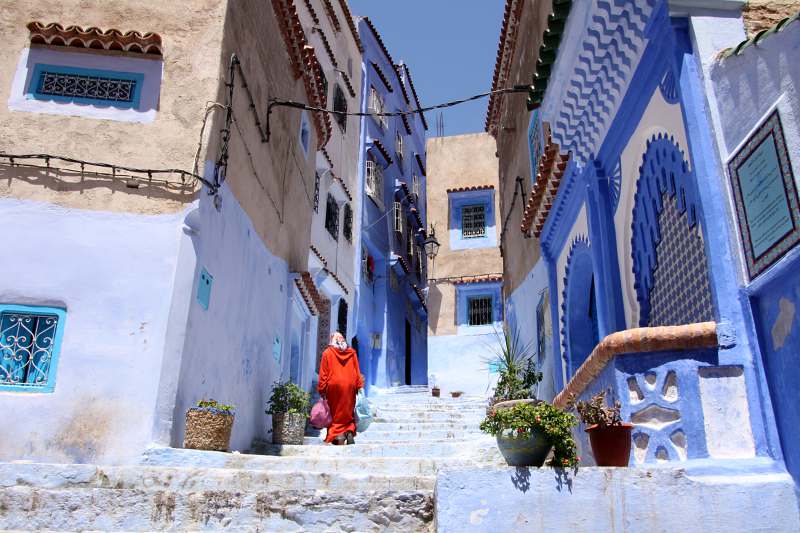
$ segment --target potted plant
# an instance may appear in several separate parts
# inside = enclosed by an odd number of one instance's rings
[[[441,391],[437,383],[436,376],[435,374],[430,374],[429,377],[429,383],[432,383],[431,393],[433,397],[440,397]]]
[[[310,410],[310,394],[289,380],[283,383],[276,381],[273,386],[272,392],[265,413],[272,415],[273,444],[287,444],[302,445],[303,441],[306,423]]]
[[[552,447],[553,455],[547,465],[566,468],[577,466],[578,460],[572,429],[576,424],[575,416],[563,411],[546,402],[540,401],[533,403],[514,401],[512,406],[495,405],[480,426],[481,430],[496,437],[499,448],[509,466],[542,466]]]
[[[619,400],[615,401],[613,406],[607,406],[605,399],[606,390],[593,395],[588,401],[580,401],[576,402],[572,398],[569,404],[578,414],[582,422],[587,426],[585,430],[588,434],[592,450],[597,466],[609,466],[626,467],[629,463],[631,448],[631,436],[633,425],[622,421],[620,413],[621,406]]]
[[[463,393],[463,391],[451,391],[451,396],[454,398],[459,398]]]
[[[505,326],[502,332],[496,332],[497,343],[493,348],[494,356],[487,361],[498,369],[498,379],[485,420],[480,424],[481,430],[496,437],[499,449],[510,466],[541,466],[552,447],[554,453],[549,465],[563,467],[571,467],[577,465],[576,445],[570,429],[577,423],[574,416],[536,398],[535,388],[542,378],[542,373],[537,371],[534,359],[535,355],[530,344],[524,344],[520,339],[518,331],[512,332]]]
[[[184,448],[217,451],[228,451],[235,414],[233,405],[222,404],[213,399],[199,401],[196,407],[189,408],[186,414],[186,425],[184,443]]]

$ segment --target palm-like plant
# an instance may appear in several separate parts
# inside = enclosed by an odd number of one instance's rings
[[[492,403],[501,401],[531,398],[536,398],[535,386],[542,380],[542,373],[537,371],[535,360],[536,354],[532,343],[526,343],[522,341],[517,329],[511,330],[510,326],[504,325],[502,331],[495,330],[495,335],[497,342],[489,347],[495,356],[485,359],[486,363],[490,365],[497,365],[499,376]]]

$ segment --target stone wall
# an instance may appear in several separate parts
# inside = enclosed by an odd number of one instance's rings
[[[800,11],[800,1],[796,0],[748,0],[742,11],[742,17],[748,37],[752,37],[761,30],[767,29],[786,17],[793,16]]]

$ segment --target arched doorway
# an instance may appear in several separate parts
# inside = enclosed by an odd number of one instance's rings
[[[591,250],[588,240],[584,237],[578,237],[573,242],[568,255],[564,286],[562,313],[564,357],[568,372],[568,378],[572,376],[588,357],[599,341],[599,326],[594,276]]]

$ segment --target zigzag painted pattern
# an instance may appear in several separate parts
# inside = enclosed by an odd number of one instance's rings
[[[582,166],[596,150],[596,145],[603,137],[624,95],[625,90],[635,71],[644,48],[645,39],[644,30],[657,0],[596,0],[591,18],[592,22],[588,28],[581,44],[578,58],[559,107],[552,134],[555,141],[576,155],[577,162]]]

